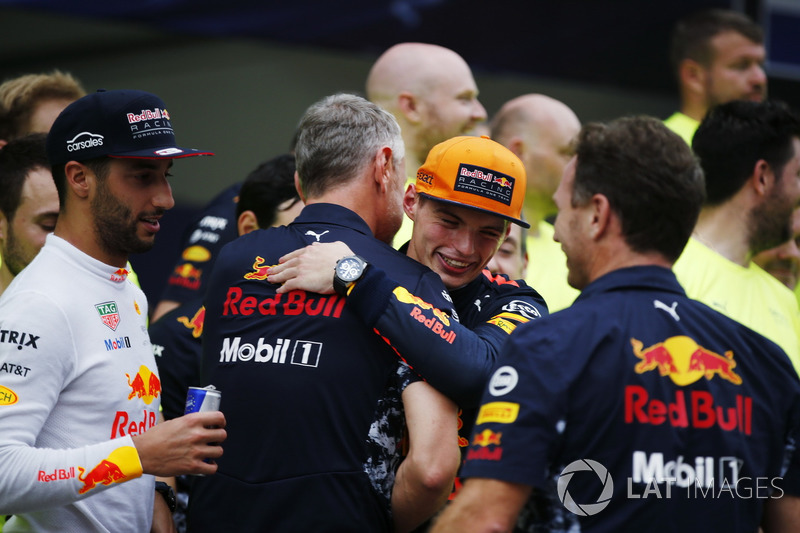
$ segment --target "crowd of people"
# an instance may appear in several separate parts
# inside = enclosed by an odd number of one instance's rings
[[[219,192],[190,225],[161,299],[150,306],[127,259],[152,248],[164,213],[175,204],[168,179],[175,160],[214,153],[178,145],[174,119],[159,96],[139,90],[87,91],[68,73],[28,74],[0,84],[0,485],[1,531],[255,532],[260,531],[464,532],[469,531],[800,531],[800,385],[800,310],[797,296],[800,250],[800,113],[768,97],[762,28],[737,11],[714,9],[689,15],[675,26],[670,52],[682,105],[667,120],[640,115],[584,125],[566,104],[544,94],[520,94],[489,118],[468,63],[453,50],[426,43],[397,43],[377,58],[365,83],[365,96],[335,93],[310,105],[298,122],[290,152],[267,159],[241,181]],[[187,389],[210,385],[222,391],[221,409],[184,414]]]

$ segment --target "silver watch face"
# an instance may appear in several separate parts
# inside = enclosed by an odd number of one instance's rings
[[[358,279],[361,275],[363,270],[363,263],[357,259],[352,257],[349,257],[341,260],[337,265],[337,276],[344,282],[348,283]]]

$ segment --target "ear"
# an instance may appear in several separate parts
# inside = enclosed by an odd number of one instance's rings
[[[391,182],[394,178],[393,173],[394,165],[392,148],[384,145],[376,154],[374,161],[374,167],[373,178],[380,193],[384,194],[388,191]]]
[[[507,148],[515,155],[521,159],[524,152],[524,142],[522,138],[518,136],[514,136],[507,144]]]
[[[590,201],[589,213],[586,215],[590,217],[589,228],[589,235],[592,240],[597,241],[601,240],[609,231],[611,227],[612,219],[614,215],[607,197],[601,194],[595,194]]]
[[[419,103],[414,95],[408,92],[403,92],[398,95],[397,105],[399,109],[405,117],[408,122],[414,124],[418,124],[421,120],[421,116],[419,108]]]
[[[306,202],[307,204],[305,195],[303,191],[301,182],[299,176],[299,174],[295,170],[294,176],[294,180],[295,188],[300,198],[305,205]]]
[[[707,76],[707,69],[699,63],[691,59],[684,59],[679,66],[679,77],[681,82],[681,86],[695,94],[704,94]]]
[[[251,232],[252,231],[259,229],[257,218],[254,212],[250,210],[244,210],[240,215],[237,221],[238,235],[241,236]]]
[[[418,203],[418,197],[414,183],[410,183],[408,186],[403,199],[403,208],[406,214],[412,221],[415,220],[415,216]]]
[[[749,180],[758,196],[763,196],[767,195],[775,184],[776,178],[772,167],[764,160],[758,160],[755,165],[753,172]]]
[[[66,188],[71,191],[79,198],[88,198],[90,190],[96,178],[87,167],[76,161],[69,161],[65,166]]]

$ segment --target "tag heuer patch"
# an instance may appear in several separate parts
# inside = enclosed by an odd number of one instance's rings
[[[97,310],[103,323],[111,329],[115,331],[120,321],[120,319],[116,302],[111,301],[94,305]]]

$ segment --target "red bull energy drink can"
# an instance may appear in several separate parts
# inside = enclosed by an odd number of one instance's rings
[[[221,399],[221,391],[217,390],[212,384],[206,387],[189,387],[188,390],[184,414],[199,412],[218,411],[220,407]]]

